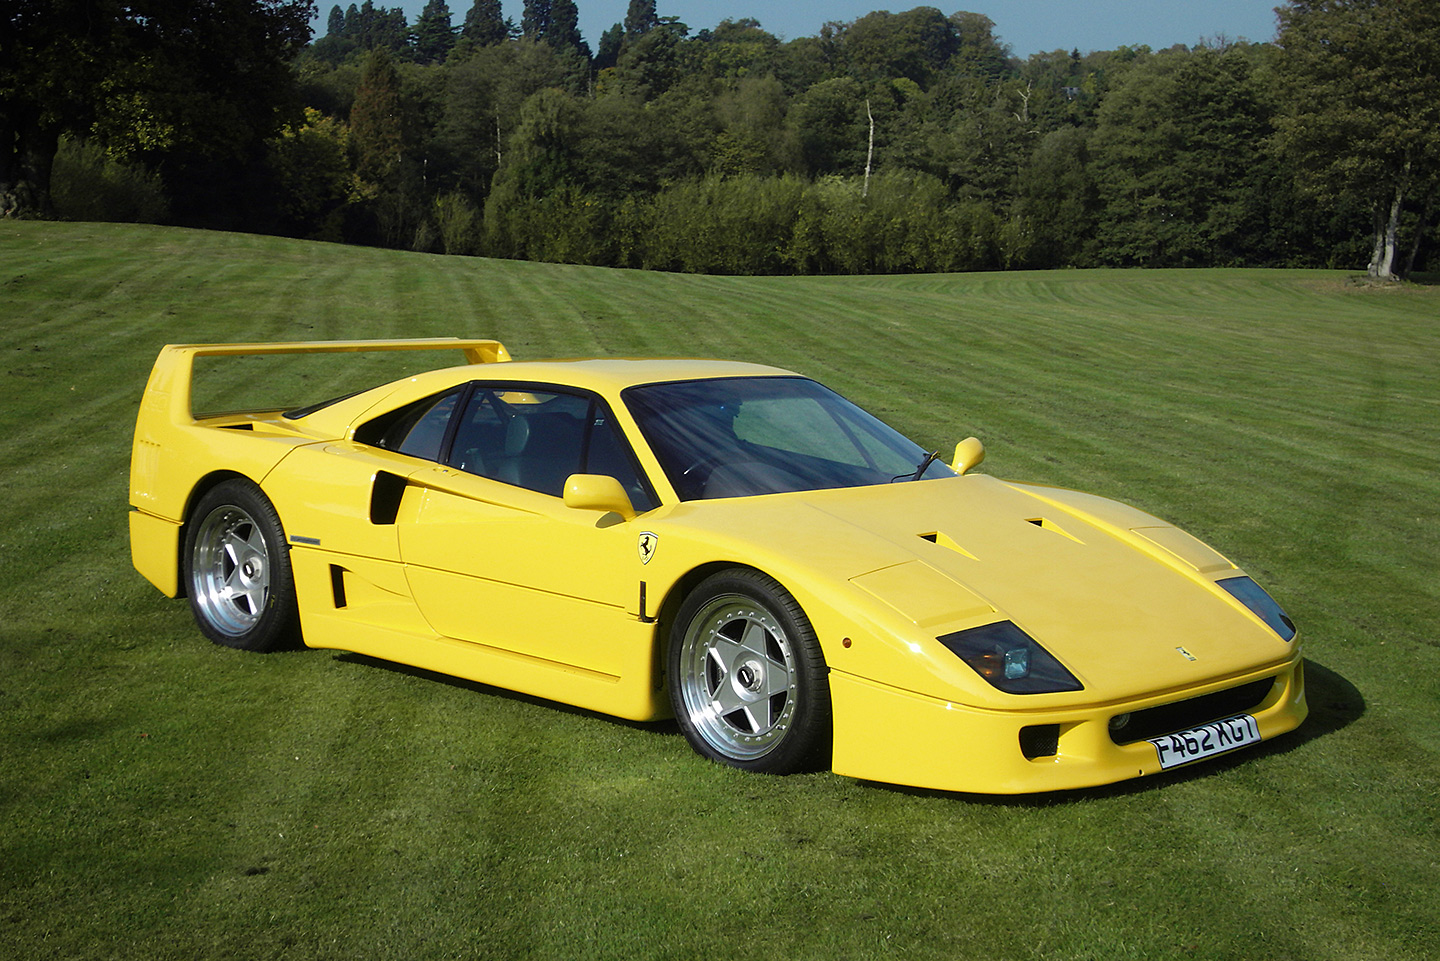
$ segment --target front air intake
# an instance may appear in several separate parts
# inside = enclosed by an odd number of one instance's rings
[[[1123,724],[1112,723],[1110,734],[1114,743],[1122,745],[1196,727],[1206,723],[1249,712],[1262,703],[1275,684],[1275,678],[1268,677],[1238,687],[1136,712]]]

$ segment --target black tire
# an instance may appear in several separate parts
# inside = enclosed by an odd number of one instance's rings
[[[827,666],[811,624],[798,603],[777,581],[757,571],[737,567],[709,576],[685,599],[671,628],[667,662],[667,678],[676,720],[691,746],[704,757],[733,767],[778,775],[830,765],[831,713]]]
[[[185,585],[194,617],[202,632],[218,645],[264,653],[294,644],[298,637],[298,608],[287,542],[277,513],[265,494],[249,480],[235,479],[216,485],[199,500],[186,525],[184,556]]]

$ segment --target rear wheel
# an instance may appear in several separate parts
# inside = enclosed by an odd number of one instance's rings
[[[732,569],[708,577],[686,598],[672,627],[668,663],[668,678],[676,719],[692,747],[703,756],[734,767],[768,773],[787,773],[827,763],[831,724],[827,669],[812,627],[796,600],[771,577],[746,569]]]
[[[276,511],[260,489],[247,480],[237,479],[219,484],[200,499],[187,525],[185,545],[186,583],[193,614],[203,633],[217,644],[253,651],[271,651],[293,642],[298,633],[298,612],[287,543]]]

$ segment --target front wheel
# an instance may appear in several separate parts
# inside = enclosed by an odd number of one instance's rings
[[[688,741],[701,756],[742,769],[779,774],[826,764],[831,722],[827,667],[813,630],[800,605],[778,582],[754,570],[733,569],[707,577],[685,600],[672,627],[668,660],[668,679],[675,716]]]
[[[219,484],[200,499],[186,527],[185,552],[186,582],[193,614],[203,633],[217,644],[252,651],[272,651],[293,641],[298,632],[298,612],[288,549],[278,515],[262,491],[248,480],[236,479]]]

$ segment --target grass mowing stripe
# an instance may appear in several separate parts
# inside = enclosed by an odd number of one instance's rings
[[[1434,625],[1440,618],[1440,563],[1436,290],[1351,288],[1343,274],[1293,271],[1105,271],[863,278],[719,278],[424,256],[255,237],[124,226],[0,223],[0,429],[8,441],[0,484],[0,917],[13,951],[62,958],[667,957],[717,950],[739,957],[1269,958],[1422,959],[1438,954],[1435,798],[1440,791]],[[1310,663],[1311,722],[1294,737],[1145,783],[1051,798],[989,800],[896,790],[825,775],[754,778],[698,760],[668,725],[631,725],[329,651],[256,658],[216,649],[198,637],[183,603],[163,601],[130,570],[125,539],[125,470],[135,405],[157,348],[164,342],[445,335],[499,337],[521,358],[587,354],[716,356],[773,363],[814,374],[932,447],[978,432],[991,450],[984,471],[1114,495],[1190,527],[1258,574],[1300,621]],[[347,375],[286,361],[258,383],[273,394],[325,392]],[[352,357],[350,376],[388,377],[377,358]],[[242,398],[245,378],[221,374],[217,395]]]

